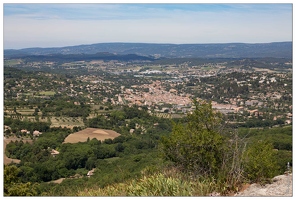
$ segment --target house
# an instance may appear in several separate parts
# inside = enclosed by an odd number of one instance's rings
[[[250,115],[253,115],[258,116],[259,114],[258,110],[256,109],[254,110],[249,110]]]
[[[286,116],[287,118],[292,119],[292,115],[293,117],[292,113],[287,113]]]
[[[273,120],[276,121],[277,119],[276,115],[275,117],[274,115]]]
[[[270,81],[271,83],[276,82],[276,78],[275,77],[271,77],[273,78],[270,78]]]
[[[286,120],[285,121],[286,126],[287,125],[292,123],[292,121],[288,119]]]
[[[27,129],[23,129],[19,132],[23,133],[30,134],[30,131],[25,130]]]
[[[60,153],[56,150],[54,149],[53,149],[51,151],[51,155],[54,157]]]
[[[175,89],[170,89],[169,92],[172,93],[177,94],[177,90]]]
[[[245,107],[237,107],[233,109],[236,110],[234,111],[238,113],[239,112],[243,112],[244,108]]]
[[[130,131],[131,135],[135,130],[136,129],[130,129],[129,133]]]
[[[38,136],[42,134],[42,133],[36,130],[33,132],[33,136]]]

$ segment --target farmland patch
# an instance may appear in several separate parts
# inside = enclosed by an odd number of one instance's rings
[[[55,95],[55,92],[54,91],[43,91],[38,93],[41,95],[51,96]]]
[[[61,126],[62,127],[73,128],[75,126],[84,126],[83,119],[80,117],[75,118],[69,117],[51,117],[50,119],[51,123],[51,127],[57,127]]]
[[[110,130],[102,129],[91,128],[87,128],[85,129],[69,135],[69,136],[65,138],[64,143],[71,143],[86,142],[89,137],[90,141],[91,139],[95,138],[102,141],[106,139],[114,139],[114,138],[119,136],[120,134],[114,131]]]

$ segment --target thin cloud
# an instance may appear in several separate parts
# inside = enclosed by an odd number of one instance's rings
[[[61,4],[4,4],[4,48],[44,47],[63,46],[107,42],[143,42],[166,43],[216,43],[237,42],[254,43],[261,42],[292,41],[292,4],[286,4],[177,4]]]
[[[121,20],[135,18],[160,18],[169,15],[184,13],[190,14],[199,13],[223,13],[227,12],[238,13],[249,13],[247,12],[258,13],[266,12],[273,13],[286,12],[289,10],[291,13],[292,4],[4,4],[4,16],[12,16],[10,15],[39,19],[51,19],[53,15],[61,19],[73,20],[74,19],[95,20],[117,19]]]

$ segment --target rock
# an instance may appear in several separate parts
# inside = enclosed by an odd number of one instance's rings
[[[284,174],[286,175],[281,175],[277,176],[272,179],[273,183],[262,186],[259,184],[251,184],[248,188],[243,191],[236,194],[233,196],[292,196],[293,187],[292,182],[292,178],[293,178],[292,174]]]

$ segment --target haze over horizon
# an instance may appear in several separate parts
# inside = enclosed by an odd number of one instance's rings
[[[141,4],[137,3],[129,4],[108,4],[104,3],[88,4],[37,4],[5,3],[3,6],[3,43],[4,49],[18,49],[38,47],[43,48],[85,45],[100,43],[146,43],[169,44],[197,44],[220,43],[257,43],[288,42],[292,41],[292,10],[293,6],[291,3],[269,4],[177,4]]]
[[[84,46],[100,44],[118,44],[122,43],[127,44],[154,44],[167,45],[165,44],[172,45],[182,45],[186,44],[191,45],[198,44],[196,45],[211,44],[263,44],[276,43],[291,42],[293,41],[279,41],[277,42],[262,42],[252,43],[238,42],[234,42],[216,43],[156,43],[134,42],[105,42],[86,44],[76,44],[63,46],[59,46],[55,47],[56,46],[49,47],[43,46],[45,47],[37,47],[39,46],[33,47],[28,47],[16,49],[11,48],[9,49],[3,49],[6,50],[18,50],[36,48],[40,48],[44,49],[49,48],[62,48],[80,46]]]

